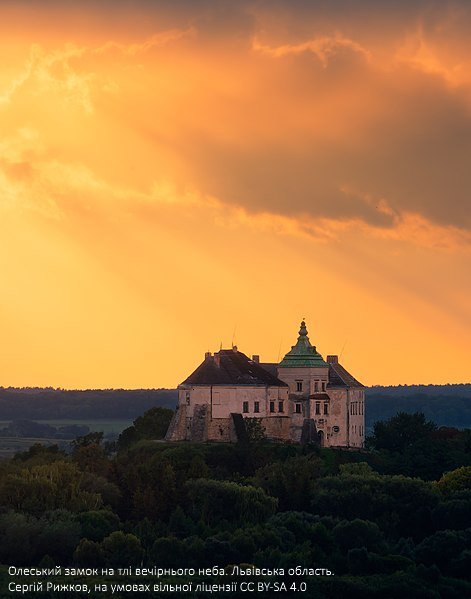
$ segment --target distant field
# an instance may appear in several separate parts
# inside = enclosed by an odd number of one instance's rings
[[[83,419],[79,420],[73,419],[49,419],[45,420],[34,420],[37,422],[50,425],[57,428],[75,424],[88,426],[91,432],[103,432],[105,437],[115,438],[126,428],[132,425],[133,420],[127,419]],[[33,437],[0,437],[0,458],[9,458],[18,452],[27,451],[29,447],[37,443],[45,445],[51,445],[56,444],[65,449],[69,448],[69,444],[74,439],[37,438]],[[5,428],[11,421],[3,419],[0,423],[0,428]]]
[[[44,445],[58,445],[62,449],[66,449],[70,442],[69,440],[59,439],[38,438],[28,437],[0,437],[0,459],[13,457],[16,453],[26,451],[32,446],[37,443]]]
[[[133,420],[129,419],[43,419],[34,419],[35,422],[51,425],[57,428],[75,424],[88,426],[91,432],[103,432],[105,436],[114,434],[118,435],[126,428],[132,425]],[[0,428],[4,428],[10,424],[11,420],[0,420]]]
[[[36,420],[36,422],[48,424],[57,428],[64,426],[75,424],[80,425],[85,425],[89,427],[91,432],[103,432],[105,436],[112,434],[118,435],[126,428],[132,425],[133,420],[129,419],[82,419],[59,419],[55,420],[51,419],[45,420]]]

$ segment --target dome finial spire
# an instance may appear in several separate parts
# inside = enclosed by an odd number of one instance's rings
[[[308,334],[306,326],[305,319],[303,318],[301,322],[299,333],[299,335],[304,337]]]

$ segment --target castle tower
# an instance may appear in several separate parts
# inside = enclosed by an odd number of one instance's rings
[[[300,399],[304,399],[315,393],[325,392],[328,382],[329,365],[317,351],[316,346],[312,345],[309,339],[305,321],[303,320],[301,323],[297,342],[284,357],[277,367],[278,377],[289,385],[290,394]]]

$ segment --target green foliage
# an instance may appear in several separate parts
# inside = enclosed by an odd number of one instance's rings
[[[41,530],[36,539],[36,549],[39,556],[47,555],[58,564],[64,561],[69,562],[80,538],[81,527],[76,520],[75,515],[66,510],[57,510],[46,514],[41,518],[39,522]]]
[[[39,443],[34,443],[27,451],[18,453],[13,457],[13,461],[26,463],[30,466],[50,463],[63,460],[66,456],[65,451],[60,451],[58,445],[52,445],[46,446]]]
[[[462,552],[468,550],[471,546],[471,528],[463,531],[454,531],[446,530],[437,532],[423,540],[415,549],[415,556],[416,560],[428,566],[436,564],[445,573],[453,560],[459,558]]]
[[[138,480],[134,488],[132,495],[132,505],[133,513],[136,517],[141,518],[145,517],[152,519],[167,518],[172,511],[175,503],[177,491],[175,471],[170,463],[166,460],[157,455],[150,463],[140,465],[138,471],[136,472]]]
[[[248,439],[249,444],[258,444],[266,441],[267,439],[266,432],[259,418],[245,418],[244,420],[247,433]]]
[[[73,555],[73,561],[75,565],[86,567],[91,567],[95,568],[105,566],[105,556],[100,543],[92,541],[87,538],[82,538]]]
[[[432,513],[432,518],[435,528],[439,530],[446,530],[444,529],[456,530],[465,529],[471,527],[471,497],[468,499],[453,499],[441,502],[437,506]]]
[[[308,509],[315,482],[320,476],[323,469],[323,463],[321,459],[314,455],[289,458],[283,462],[277,462],[269,464],[257,470],[253,479],[254,484],[261,487],[268,493],[279,500],[279,506],[281,510],[291,509],[298,510]]]
[[[400,412],[386,421],[375,422],[372,436],[367,439],[369,446],[378,449],[401,452],[414,445],[418,440],[430,437],[431,433],[437,429],[436,425],[432,422],[426,420],[423,413],[419,413],[409,414],[404,412]]]
[[[365,462],[361,462],[355,463],[342,464],[338,467],[341,475],[363,475],[370,476],[375,474],[375,472],[369,464]]]
[[[203,521],[209,524],[213,524],[224,520],[230,522],[262,522],[275,512],[277,500],[266,495],[262,489],[250,486],[244,486],[231,482],[224,482],[205,479],[197,479],[195,480],[188,480],[185,486],[188,497],[193,506],[193,513],[197,519],[201,517]]]
[[[139,416],[134,422],[132,426],[124,430],[119,437],[118,442],[118,449],[122,450],[136,443],[140,440],[147,439],[160,439],[164,438],[173,415],[173,411],[167,408],[159,407],[154,407],[145,412],[144,416]]]
[[[420,538],[426,535],[432,529],[431,510],[438,504],[439,496],[432,484],[402,476],[352,475],[344,475],[335,477],[326,477],[319,480],[311,502],[311,509],[314,513],[327,514],[352,520],[358,518],[378,523],[381,529],[389,533]]]
[[[72,440],[71,445],[74,449],[81,448],[91,446],[100,446],[103,440],[103,432],[91,432],[84,436],[78,437],[73,441]]]
[[[93,473],[99,475],[106,476],[110,465],[107,459],[104,448],[97,444],[89,444],[85,445],[80,445],[76,446],[73,452],[73,460],[78,466],[80,470]]]
[[[397,419],[386,436],[394,449],[359,452],[256,442],[246,446],[224,444],[156,443],[151,439],[142,438],[111,458],[102,450],[101,436],[88,435],[77,441],[69,457],[55,449],[38,446],[12,460],[0,462],[0,536],[0,562],[16,565],[74,564],[83,567],[116,567],[152,563],[167,567],[201,567],[245,563],[261,567],[325,566],[335,572],[335,577],[315,577],[308,581],[310,597],[464,597],[471,593],[470,585],[464,581],[471,567],[471,493],[467,452],[471,451],[471,438],[465,431],[432,431],[422,419]],[[417,475],[439,479],[437,483],[418,479]],[[423,431],[411,442],[413,428]]]
[[[50,464],[35,466],[9,474],[0,482],[0,502],[10,508],[32,514],[40,514],[47,511],[65,507],[71,511],[76,512],[89,509],[95,509],[101,506],[102,500],[100,494],[85,490],[82,486],[83,475],[74,464],[63,461],[58,461]]]
[[[471,466],[464,466],[444,474],[437,483],[437,486],[443,494],[449,495],[462,490],[471,490]]]
[[[93,510],[80,513],[77,517],[77,520],[81,528],[81,536],[92,541],[101,541],[107,536],[118,529],[120,525],[120,519],[116,514],[109,510]]]
[[[375,551],[384,549],[384,538],[382,532],[376,523],[363,520],[357,518],[351,521],[342,521],[334,527],[333,532],[334,538],[337,544],[342,551],[346,551],[355,548],[364,548]]]
[[[57,563],[70,560],[74,549],[80,538],[80,527],[71,513],[66,510],[60,510],[47,513],[40,518],[20,513],[8,512],[0,516],[0,535],[2,539],[0,546],[0,562],[18,565],[36,565],[46,554]]]
[[[187,563],[188,552],[185,543],[173,537],[164,537],[156,540],[153,545],[150,554],[152,561],[162,567],[181,567],[181,564]]]
[[[37,557],[36,544],[36,540],[41,531],[41,525],[39,521],[24,513],[16,513],[11,511],[0,515],[0,537],[2,541],[0,544],[0,562],[4,564],[21,565],[27,565],[33,563]]]
[[[142,557],[142,547],[139,539],[134,534],[126,534],[121,531],[115,531],[105,538],[102,542],[100,546],[103,553],[106,565],[116,567],[125,567],[131,565],[138,565]]]

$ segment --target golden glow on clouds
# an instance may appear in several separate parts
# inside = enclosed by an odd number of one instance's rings
[[[0,235],[2,385],[48,385],[70,387],[173,387],[198,364],[204,351],[230,345],[234,332],[239,349],[274,361],[294,343],[300,317],[306,316],[311,338],[323,354],[343,352],[342,361],[364,383],[460,382],[469,379],[471,217],[469,207],[471,188],[468,161],[471,140],[469,33],[461,13],[437,11],[432,24],[417,13],[412,21],[384,22],[375,36],[363,27],[361,12],[346,25],[340,15],[298,11],[285,18],[290,4],[254,2],[226,5],[216,14],[213,3],[175,3],[174,9],[142,1],[139,10],[118,2],[114,20],[104,26],[103,6],[47,3],[41,7],[11,3],[0,26],[2,69],[0,80]],[[60,14],[64,28],[53,28],[51,18]]]

